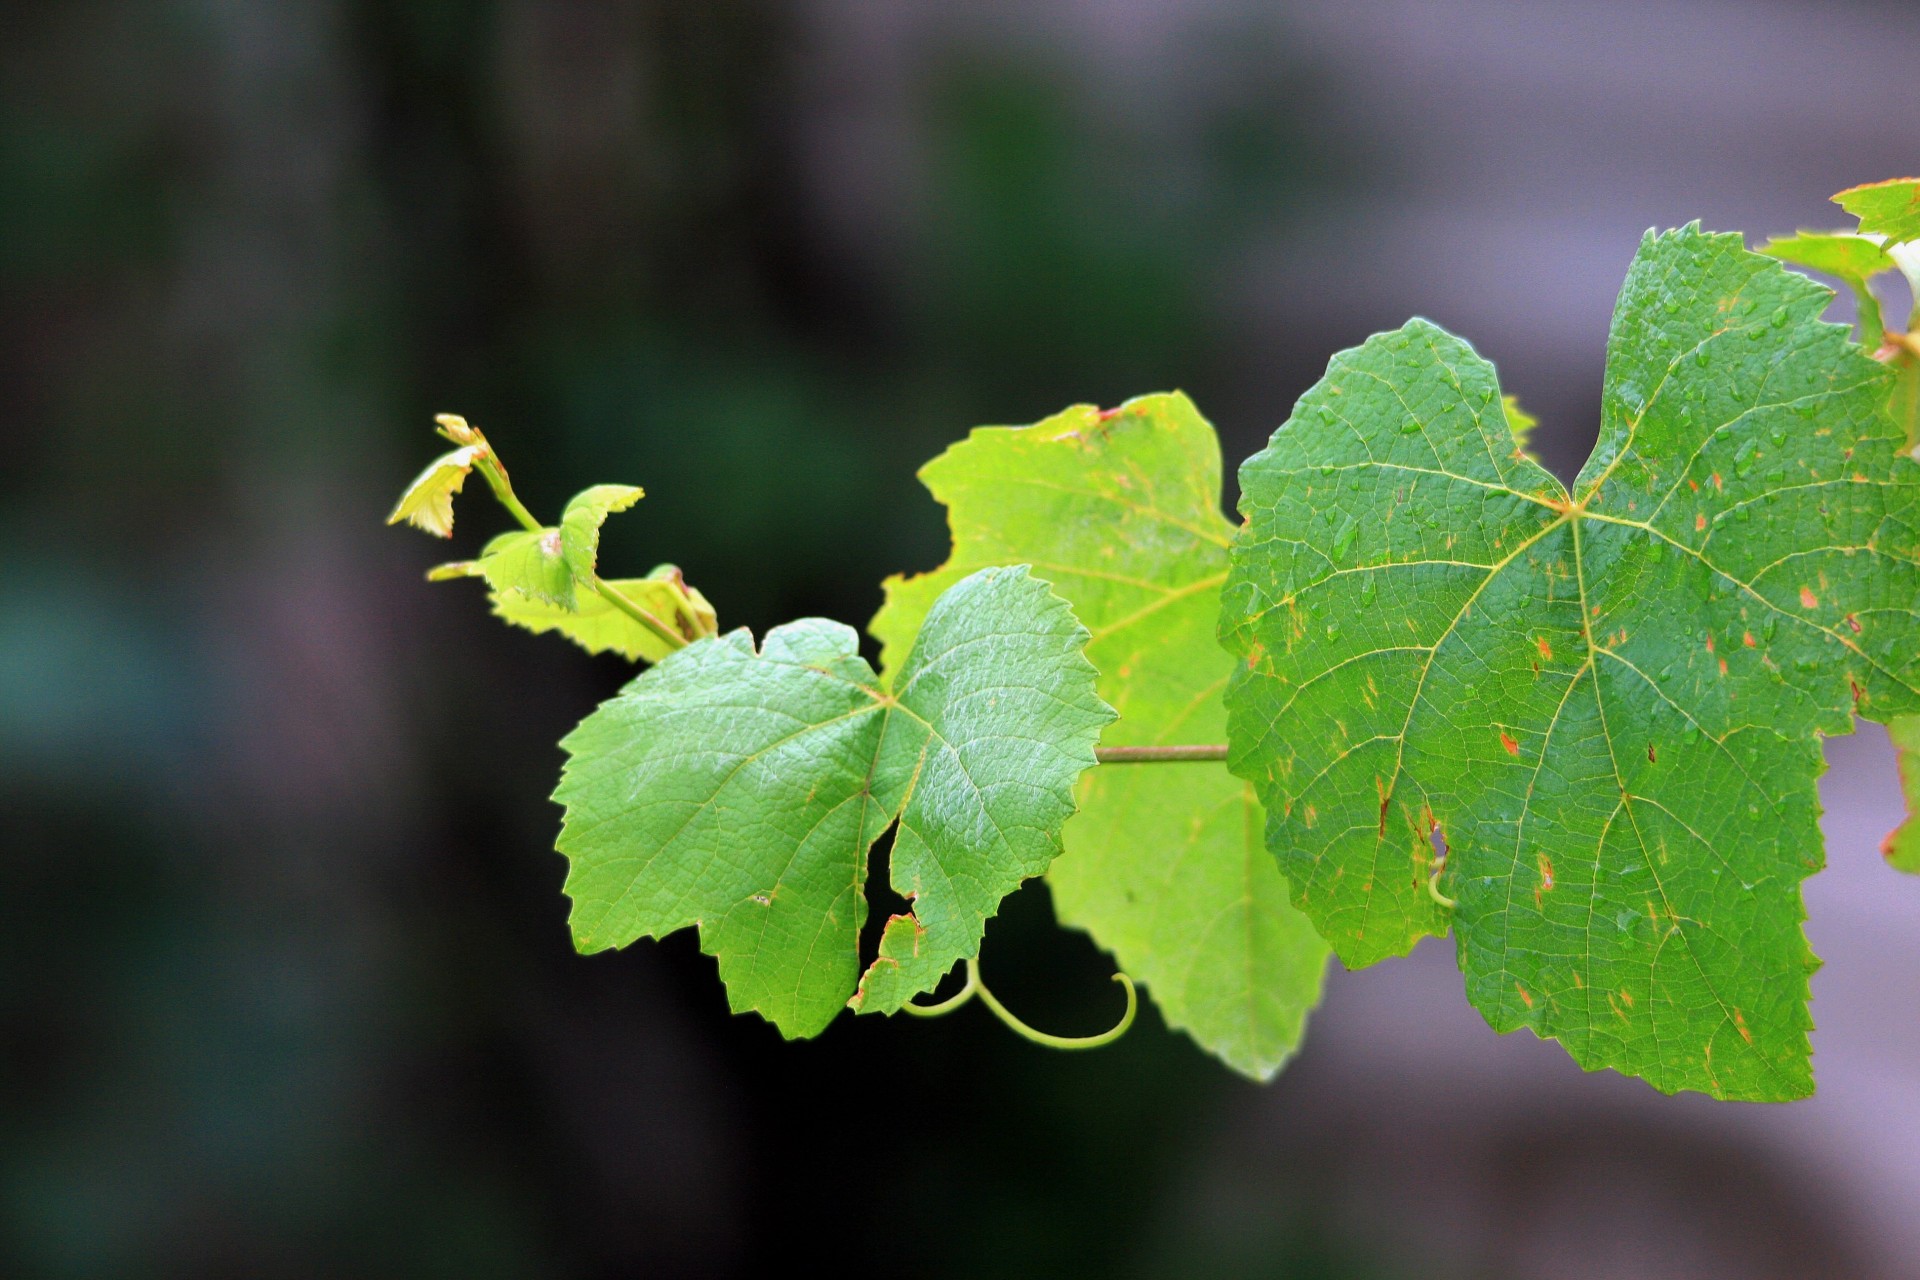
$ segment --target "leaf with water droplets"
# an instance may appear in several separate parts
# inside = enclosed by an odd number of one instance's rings
[[[1610,334],[1600,440],[1571,491],[1512,446],[1492,367],[1459,340],[1420,320],[1342,354],[1241,476],[1243,527],[1223,602],[1222,639],[1241,660],[1227,697],[1233,770],[1256,784],[1294,897],[1349,965],[1369,964],[1451,929],[1470,998],[1494,1027],[1557,1037],[1584,1067],[1617,1067],[1666,1090],[1699,1089],[1724,1097],[1781,1100],[1811,1090],[1806,981],[1816,962],[1802,935],[1799,882],[1822,863],[1816,788],[1821,736],[1848,732],[1854,711],[1876,720],[1919,710],[1920,474],[1885,411],[1890,375],[1820,316],[1832,292],[1725,237],[1688,228],[1645,239],[1624,285]],[[1317,470],[1330,463],[1366,480],[1358,494],[1325,494]],[[1342,553],[1321,530],[1350,517],[1361,535]],[[1347,623],[1330,637],[1317,614]]]

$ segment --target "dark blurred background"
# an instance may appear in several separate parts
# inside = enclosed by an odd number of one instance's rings
[[[1894,1],[1300,3],[473,0],[13,0],[0,13],[0,1275],[12,1277],[752,1277],[818,1267],[848,1276],[1865,1277],[1920,1275],[1920,886],[1884,871],[1874,845],[1898,812],[1886,740],[1873,729],[1829,747],[1830,869],[1809,884],[1820,1097],[1784,1108],[1717,1105],[1578,1070],[1555,1045],[1493,1035],[1464,1003],[1447,943],[1361,974],[1334,973],[1302,1057],[1274,1087],[1240,1082],[1147,1015],[1114,1049],[1068,1056],[1022,1044],[974,1010],[934,1024],[843,1018],[812,1044],[735,1017],[690,934],[584,960],[570,951],[554,839],[557,738],[628,675],[620,663],[498,626],[468,583],[428,587],[421,571],[505,526],[476,490],[450,548],[379,522],[433,449],[431,414],[460,411],[490,432],[536,511],[597,480],[643,482],[649,500],[609,525],[605,562],[634,572],[673,558],[733,625],[870,616],[883,574],[939,561],[944,524],[912,471],[965,429],[1180,386],[1220,425],[1230,464],[1255,449],[1335,350],[1420,312],[1470,337],[1544,424],[1536,440],[1569,473],[1592,441],[1610,303],[1641,230],[1695,219],[1756,236],[1837,222],[1830,191],[1920,168],[1913,113],[1920,15]],[[1081,935],[1058,932],[1039,885],[1015,896],[987,936],[997,989],[1040,1026],[1090,1032],[1113,1014],[1107,963]]]

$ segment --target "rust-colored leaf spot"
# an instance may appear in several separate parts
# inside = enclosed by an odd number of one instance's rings
[[[1757,643],[1751,632],[1743,632],[1743,645],[1748,648],[1752,648],[1757,647]]]
[[[1518,993],[1528,1009],[1532,1008],[1534,1004],[1534,999],[1524,986],[1516,981],[1515,987]]]
[[[1733,1011],[1733,1019],[1737,1029],[1747,1043],[1751,1045],[1753,1041],[1753,1037],[1746,1025],[1743,1014],[1736,1007]]]
[[[1657,763],[1657,752],[1655,744],[1649,743],[1647,750],[1647,757],[1650,763]]]
[[[1622,988],[1619,994],[1621,1000],[1627,1008],[1633,1008],[1635,1005],[1635,1000],[1631,993]]]
[[[1519,755],[1519,746],[1516,740],[1503,731],[1500,734],[1501,744],[1508,753],[1515,756]]]
[[[1855,614],[1850,613],[1845,616],[1845,622],[1855,634],[1861,634],[1862,628]]]
[[[1687,482],[1693,492],[1698,492],[1700,487],[1697,481],[1689,477]]]
[[[1540,877],[1534,893],[1535,908],[1541,908],[1543,894],[1552,891],[1554,884],[1553,866],[1549,857],[1543,852],[1537,855],[1537,867]]]
[[[1804,586],[1800,589],[1799,596],[1800,602],[1803,607],[1810,609],[1817,607],[1820,601],[1811,588]]]
[[[1552,659],[1553,653],[1550,644],[1544,635],[1537,638],[1537,647],[1539,652],[1543,659]]]
[[[1724,658],[1718,661],[1718,671],[1721,676],[1726,676],[1728,669],[1728,664]]]
[[[1696,515],[1695,527],[1696,531],[1702,531],[1706,529],[1707,521],[1704,512]]]
[[[1717,491],[1723,488],[1720,473],[1714,472],[1711,477],[1713,486]]]
[[[1713,636],[1709,633],[1706,638],[1705,645],[1707,652],[1712,653],[1715,651],[1715,642]]]

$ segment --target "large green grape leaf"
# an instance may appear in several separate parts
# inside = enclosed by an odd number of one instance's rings
[[[665,658],[586,718],[561,744],[569,756],[556,797],[566,810],[559,848],[571,861],[567,882],[576,946],[587,953],[696,925],[704,951],[716,956],[734,1010],[758,1010],[790,1037],[816,1035],[856,993],[868,849],[897,817],[890,879],[914,909],[888,922],[881,953],[858,996],[860,1008],[886,1012],[936,983],[958,959],[976,954],[986,920],[1020,880],[1045,871],[1072,808],[1072,789],[1112,711],[1095,695],[1093,670],[1081,651],[1087,637],[1066,603],[1022,567],[971,574],[940,597],[891,691],[859,655],[853,630],[815,618],[772,629],[758,654],[745,630],[693,644]]]
[[[1227,695],[1232,768],[1258,786],[1294,897],[1351,966],[1372,963],[1452,927],[1470,998],[1498,1031],[1526,1027],[1561,1040],[1580,1064],[1636,1073],[1663,1090],[1700,1089],[1722,1097],[1781,1100],[1809,1092],[1807,977],[1817,963],[1803,938],[1799,882],[1824,860],[1816,820],[1821,735],[1849,732],[1853,711],[1879,720],[1920,707],[1915,547],[1920,475],[1885,413],[1888,373],[1819,317],[1832,293],[1727,237],[1688,228],[1644,240],[1618,302],[1609,342],[1600,439],[1572,492],[1512,446],[1493,369],[1464,343],[1421,320],[1341,354],[1241,475],[1246,519],[1223,602],[1223,640],[1242,661]],[[1442,843],[1450,911],[1425,888]]]
[[[1105,741],[1121,745],[1221,742],[1226,734],[1222,690],[1233,664],[1214,639],[1233,528],[1220,511],[1220,450],[1213,430],[1182,394],[1141,397],[1109,413],[1081,405],[1027,428],[981,428],[921,469],[921,478],[949,511],[954,550],[946,566],[925,575],[887,579],[885,604],[870,626],[890,671],[904,659],[934,598],[950,583],[986,564],[1029,563],[1051,580],[1094,634],[1086,652],[1100,672],[1098,690],[1122,716]],[[1328,947],[1286,900],[1285,883],[1260,841],[1261,815],[1250,787],[1215,762],[1106,765],[1085,775],[1078,786],[1079,813],[1065,826],[1065,852],[1047,875],[1061,921],[1086,930],[1147,988],[1168,1021],[1247,1076],[1269,1079],[1292,1053],[1321,985]]]

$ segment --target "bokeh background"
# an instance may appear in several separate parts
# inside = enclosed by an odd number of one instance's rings
[[[1230,463],[1255,450],[1334,351],[1418,312],[1470,337],[1543,423],[1537,441],[1569,473],[1592,442],[1610,302],[1641,231],[1693,219],[1756,236],[1836,222],[1832,190],[1920,169],[1912,109],[1920,24],[1910,4],[1861,0],[914,3],[910,0],[13,0],[0,15],[0,1273],[10,1277],[761,1277],[803,1267],[848,1276],[1887,1277],[1920,1275],[1920,885],[1885,871],[1874,849],[1898,812],[1889,749],[1875,730],[1829,744],[1829,869],[1809,883],[1820,1096],[1788,1107],[1723,1106],[1576,1069],[1556,1046],[1492,1034],[1464,1002],[1447,943],[1360,974],[1335,973],[1297,1064],[1266,1089],[1233,1078],[1152,1017],[1106,1052],[1054,1055],[1015,1040],[976,1009],[933,1024],[842,1019],[818,1042],[788,1045],[757,1019],[735,1018],[690,935],[583,960],[569,949],[551,804],[559,735],[624,680],[622,664],[498,626],[469,584],[425,585],[421,571],[503,526],[476,492],[449,548],[379,522],[433,448],[430,414],[458,410],[490,432],[536,511],[602,479],[645,483],[649,500],[609,525],[606,562],[634,570],[676,559],[733,625],[871,614],[883,574],[937,563],[945,530],[913,469],[969,427],[1180,386],[1220,425]],[[1039,885],[1016,895],[987,935],[997,989],[1040,1026],[1088,1032],[1113,1015],[1107,963],[1083,936],[1058,931]]]

